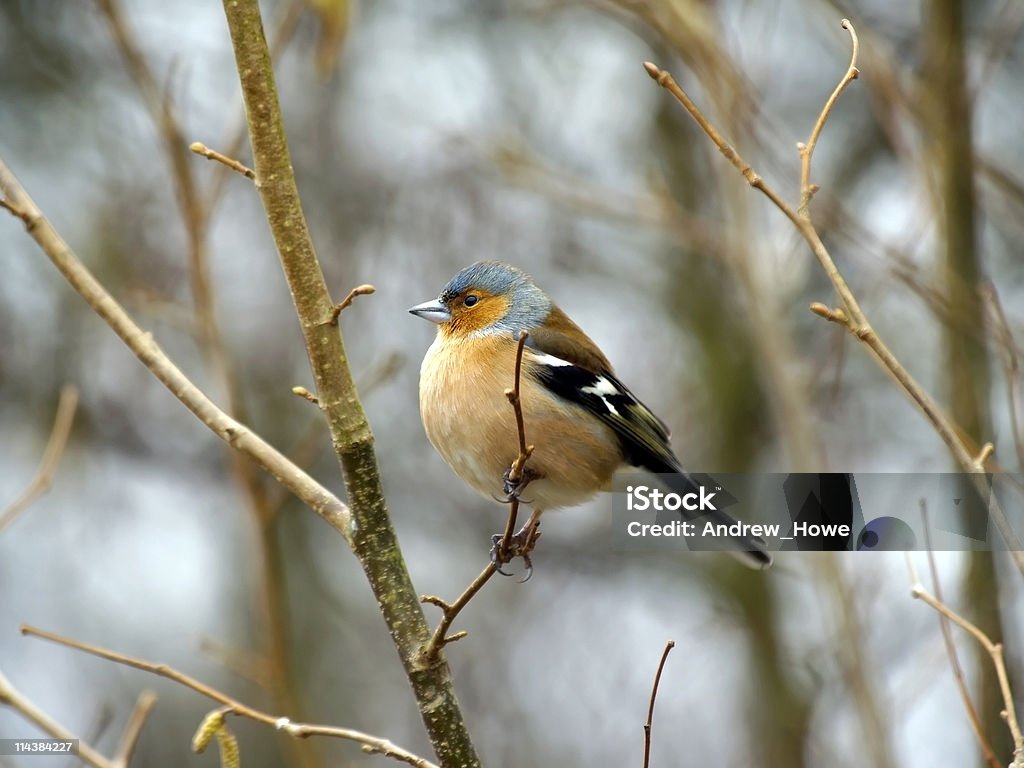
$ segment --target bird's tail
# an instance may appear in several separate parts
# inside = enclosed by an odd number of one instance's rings
[[[730,545],[728,551],[745,565],[757,569],[765,569],[772,565],[773,559],[764,540],[758,536],[741,533],[737,535],[730,535],[726,538]],[[713,479],[705,475],[691,475],[676,467],[671,473],[659,473],[659,478],[672,491],[681,495],[692,493],[700,494],[700,488],[713,489],[718,485]],[[701,509],[689,511],[682,507],[678,511],[688,520],[700,520],[702,526],[706,523],[729,526],[738,525],[739,521],[720,509]]]

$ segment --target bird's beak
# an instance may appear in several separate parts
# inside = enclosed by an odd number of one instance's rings
[[[412,307],[408,311],[412,314],[440,325],[449,322],[452,318],[450,311],[439,301],[435,299]]]

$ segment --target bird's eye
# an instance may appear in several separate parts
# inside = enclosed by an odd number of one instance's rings
[[[463,302],[466,307],[471,307],[478,303],[479,297],[473,294],[470,294],[464,298]]]

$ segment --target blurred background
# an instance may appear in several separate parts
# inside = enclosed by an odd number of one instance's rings
[[[800,195],[797,141],[804,139],[849,61],[850,39],[838,22],[848,15],[861,35],[860,77],[840,99],[814,156],[814,220],[870,319],[906,367],[945,404],[973,446],[992,440],[999,467],[1021,469],[1015,425],[1017,341],[1023,337],[1024,137],[1024,6],[1018,0],[885,2],[699,0],[263,2],[298,183],[328,283],[337,298],[364,281],[378,288],[341,317],[347,347],[373,429],[390,507],[417,591],[454,598],[480,570],[505,511],[466,490],[428,446],[417,415],[418,365],[435,331],[405,309],[434,296],[457,268],[486,257],[523,266],[606,351],[623,379],[671,426],[677,451],[694,471],[951,471],[948,450],[904,394],[843,330],[807,312],[809,302],[837,303],[828,282],[791,225],[739,176],[640,65],[650,59],[672,72],[747,160],[794,204]],[[212,704],[170,682],[19,635],[22,621],[173,666],[268,712],[365,730],[430,755],[411,693],[361,570],[337,534],[224,446],[164,390],[70,288],[10,216],[0,220],[0,510],[28,484],[43,453],[62,386],[77,386],[81,405],[51,491],[0,529],[0,671],[42,709],[110,756],[141,689],[159,695],[132,765],[213,765],[215,756],[190,753],[190,735]],[[649,691],[665,640],[674,639],[656,710],[652,766],[841,766],[984,765],[951,673],[935,613],[911,598],[903,554],[783,555],[769,573],[753,573],[716,554],[616,556],[608,549],[609,500],[547,516],[531,582],[495,579],[457,621],[471,635],[447,651],[479,754],[489,766],[640,764]],[[186,150],[196,140],[250,163],[236,71],[219,2],[0,0],[0,155],[87,265],[200,386],[330,487],[343,493],[324,420],[290,388],[312,385],[299,328],[253,185]],[[1024,691],[1021,577],[1004,556],[938,553],[946,600],[1005,644],[1012,683]],[[243,766],[384,765],[350,744],[323,740],[298,743],[237,719]],[[998,763],[1008,764],[1011,748],[988,659],[957,633],[961,661]],[[0,709],[0,737],[42,736],[10,709]],[[0,758],[0,766],[58,764],[58,760]]]

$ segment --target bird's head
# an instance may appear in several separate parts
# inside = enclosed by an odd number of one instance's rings
[[[439,324],[441,334],[457,337],[507,332],[516,335],[520,330],[533,328],[543,323],[553,307],[551,302],[526,273],[508,264],[491,261],[481,261],[462,269],[447,284],[437,298],[410,308],[410,313]]]

